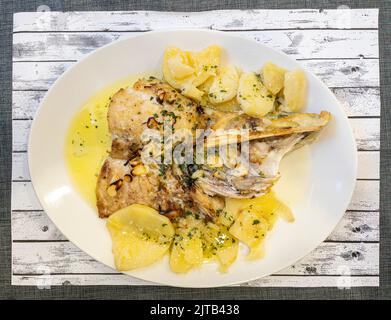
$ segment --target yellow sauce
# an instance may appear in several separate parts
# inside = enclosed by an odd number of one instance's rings
[[[107,110],[110,98],[114,94],[121,88],[129,87],[143,75],[139,75],[122,79],[107,87],[101,90],[90,98],[80,109],[75,115],[68,130],[65,143],[65,157],[69,173],[73,182],[80,193],[91,205],[95,206],[96,202],[95,190],[97,179],[102,163],[107,156],[111,145],[111,137],[108,130],[107,115]]]

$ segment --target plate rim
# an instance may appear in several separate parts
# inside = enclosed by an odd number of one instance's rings
[[[78,66],[78,64],[90,58],[101,51],[116,44],[138,38],[147,36],[151,34],[159,34],[183,32],[193,32],[212,33],[248,41],[267,48],[299,64],[302,69],[316,79],[322,89],[330,92],[335,103],[344,115],[347,120],[349,136],[354,150],[353,176],[354,180],[348,199],[349,199],[346,206],[336,222],[333,228],[316,246],[302,254],[297,258],[293,259],[280,268],[279,268],[272,273],[251,277],[244,280],[231,280],[221,284],[217,285],[172,284],[163,280],[159,282],[153,281],[146,278],[141,275],[135,275],[128,273],[132,271],[122,271],[114,270],[122,274],[145,281],[149,282],[153,285],[164,285],[172,287],[191,288],[214,288],[231,286],[252,281],[266,277],[278,272],[286,268],[307,256],[323,243],[335,228],[344,216],[351,200],[354,192],[357,181],[358,153],[356,141],[351,124],[345,110],[334,94],[324,82],[316,75],[297,60],[280,50],[268,45],[253,39],[249,39],[233,33],[229,33],[225,31],[193,28],[166,28],[162,29],[144,32],[134,36],[124,36],[116,40],[102,46],[84,55],[62,73],[50,86],[35,112],[29,133],[27,149],[28,167],[31,179],[31,184],[38,201],[46,215],[55,226],[67,239],[71,243],[84,253],[90,256],[103,265],[112,268],[105,263],[97,259],[89,253],[85,251],[69,238],[58,225],[54,222],[44,201],[42,201],[36,188],[33,177],[31,154],[33,134],[38,119],[42,111],[42,107],[58,83]]]

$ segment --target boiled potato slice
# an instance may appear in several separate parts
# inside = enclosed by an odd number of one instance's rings
[[[173,271],[179,273],[185,273],[195,267],[199,267],[203,261],[202,239],[199,236],[191,238],[185,234],[176,236],[171,250],[170,259],[170,266]]]
[[[236,261],[238,253],[239,245],[239,241],[235,239],[232,236],[232,245],[221,248],[217,251],[217,257],[219,264],[219,271],[222,272],[227,272],[229,267],[232,263]]]
[[[233,224],[235,219],[237,216],[238,210],[228,210],[227,207],[224,209],[219,211],[218,214],[218,222],[222,225],[228,227],[229,227]],[[229,198],[226,198],[226,204],[228,199],[229,201]]]
[[[236,96],[239,82],[239,73],[236,67],[232,65],[230,65],[220,69],[220,71],[216,77],[214,77],[213,82],[210,87],[208,96],[210,101],[214,104],[218,104],[232,100]]]
[[[300,70],[293,70],[295,71],[286,72],[285,76],[284,85],[284,111],[296,112],[300,111],[306,104],[307,90],[307,82],[306,77],[304,71]]]
[[[203,256],[202,233],[203,224],[202,221],[196,219],[192,216],[187,216],[180,219],[177,225],[176,232],[170,254],[170,266],[173,271],[179,273],[185,273],[193,268],[198,267],[203,263]]]
[[[135,204],[117,211],[107,219],[107,227],[112,238],[113,246],[112,248],[116,267],[119,271],[124,271],[147,266],[161,259],[168,250],[172,241],[175,232],[170,220],[166,217],[160,214],[154,209],[144,205]]]
[[[267,221],[262,216],[259,212],[255,210],[254,211],[252,207],[248,207],[240,212],[237,218],[232,226],[230,227],[229,232],[234,236],[244,243],[250,248],[250,252],[248,256],[249,259],[254,259],[261,258],[263,254],[262,245],[264,239],[268,230],[269,225]]]
[[[212,45],[196,53],[182,50],[176,47],[170,47],[166,49],[163,61],[163,74],[164,78],[170,85],[179,90],[186,96],[196,100],[201,101],[204,91],[197,88],[208,80],[211,76],[215,76],[220,65],[221,55],[221,47],[214,45]]]
[[[228,231],[227,227],[218,225],[209,221],[203,230],[204,250],[204,257],[208,259],[216,259],[219,264],[219,270],[222,272],[226,272],[231,264],[236,260],[238,251],[238,245],[239,241],[232,236]]]
[[[205,93],[197,88],[197,87],[190,83],[184,83],[182,86],[181,93],[186,96],[196,100],[199,101],[201,101],[202,97],[204,94]]]
[[[208,78],[212,76],[216,76],[219,67],[221,62],[221,47],[217,45],[211,45],[199,52],[193,54],[195,63],[197,67],[196,78],[192,83],[197,87],[204,83]]]
[[[243,111],[249,115],[255,117],[261,117],[273,110],[274,102],[275,98],[267,89],[262,82],[259,75],[257,75],[253,72],[248,72],[241,75],[239,82],[238,90],[237,99]]]
[[[167,60],[168,68],[170,71],[174,79],[180,80],[190,76],[190,75],[194,74],[195,70],[194,68],[187,64],[184,60],[183,55],[179,54],[173,56]]]
[[[262,68],[262,70],[263,82],[266,88],[274,95],[275,95],[283,88],[284,84],[284,77],[286,70],[280,67],[279,67],[271,62],[266,62]]]
[[[251,207],[258,208],[262,212],[263,216],[269,223],[271,228],[275,221],[279,217],[283,218],[286,222],[294,222],[294,217],[290,209],[275,196],[274,192],[269,192],[269,193],[260,197],[252,199],[237,199],[225,198],[225,212],[224,217],[228,216],[229,221],[235,220],[241,210],[251,206]]]
[[[188,79],[185,81],[185,77],[191,77],[195,72],[195,68],[193,68],[191,64],[192,62],[189,58],[188,54],[180,49],[176,47],[170,47],[165,50],[163,61],[163,75],[165,80],[173,87],[177,89],[182,89],[183,82],[191,82],[192,79]]]

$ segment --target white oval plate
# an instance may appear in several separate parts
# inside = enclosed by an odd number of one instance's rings
[[[164,50],[168,45],[175,45],[188,50],[199,50],[211,44],[222,45],[230,61],[244,70],[258,70],[268,60],[288,69],[303,68],[300,64],[288,56],[260,43],[222,32],[199,30],[151,32],[114,42],[91,53],[68,70],[55,82],[38,109],[30,133],[28,155],[31,178],[37,195],[45,211],[61,232],[72,242],[92,257],[110,267],[114,268],[110,237],[103,220],[98,218],[96,212],[77,192],[68,175],[64,155],[64,145],[66,133],[73,117],[86,100],[101,89],[122,78],[152,70],[160,69]],[[308,106],[305,111],[314,112],[325,110],[331,112],[333,118],[316,143],[307,148],[309,163],[299,174],[292,174],[286,169],[300,160],[294,153],[285,160],[283,174],[287,176],[284,183],[277,188],[294,211],[296,219],[294,223],[278,222],[266,240],[266,254],[264,259],[256,261],[246,261],[244,247],[240,252],[238,259],[227,273],[221,274],[214,263],[210,263],[188,273],[179,275],[169,270],[167,257],[153,266],[126,273],[137,278],[167,285],[185,287],[215,287],[241,283],[269,275],[289,266],[316,248],[332,231],[343,215],[348,205],[355,185],[357,160],[355,141],[347,117],[331,91],[313,74],[306,70],[309,87]],[[283,196],[290,193],[293,189],[298,201],[290,201]]]

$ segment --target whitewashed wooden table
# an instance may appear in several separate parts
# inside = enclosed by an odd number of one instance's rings
[[[354,131],[357,142],[359,160],[357,185],[347,212],[338,226],[325,242],[302,260],[278,273],[243,285],[249,286],[294,287],[379,286],[379,186],[380,108],[378,36],[378,9],[356,9],[352,10],[282,10],[214,11],[193,13],[141,12],[33,12],[14,14],[13,54],[13,149],[12,188],[12,285],[62,284],[83,285],[145,285],[149,283],[120,274],[96,261],[71,244],[56,228],[42,210],[32,188],[27,165],[27,141],[31,123],[39,103],[52,83],[69,67],[85,54],[101,46],[123,37],[133,36],[145,31],[167,28],[207,28],[232,32],[265,43],[290,55],[316,74],[330,87],[344,107]]]

